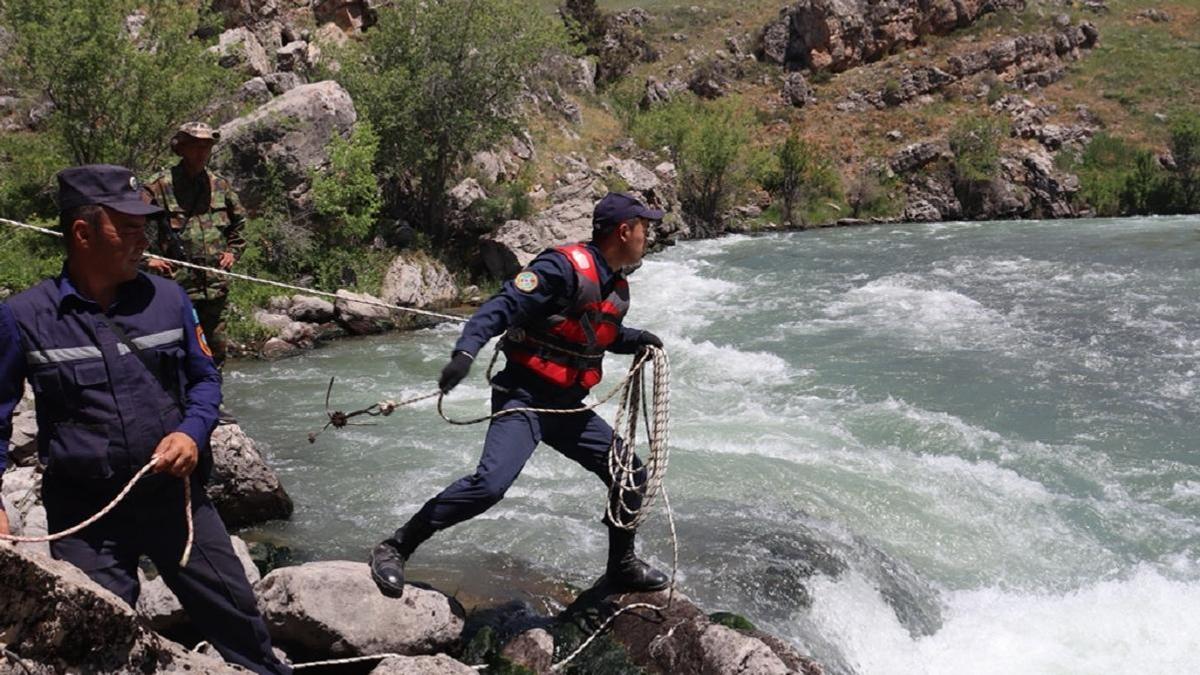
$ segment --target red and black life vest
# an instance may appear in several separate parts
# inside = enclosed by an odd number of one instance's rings
[[[507,359],[529,369],[548,382],[563,388],[578,386],[588,390],[602,380],[602,361],[605,350],[618,338],[623,319],[629,309],[630,299],[628,281],[619,275],[607,297],[601,297],[602,291],[596,259],[584,244],[572,244],[553,249],[566,257],[575,272],[576,288],[572,304],[560,313],[533,324],[509,330],[502,345]]]

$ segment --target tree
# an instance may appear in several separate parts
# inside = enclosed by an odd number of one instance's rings
[[[157,167],[166,153],[169,136],[183,122],[195,116],[227,82],[228,76],[201,42],[192,36],[202,21],[196,4],[167,0],[10,0],[0,3],[0,24],[12,33],[12,43],[3,61],[9,83],[31,97],[48,101],[53,108],[44,126],[66,157],[74,163],[115,163],[142,173]]]
[[[1179,201],[1178,207],[1180,211],[1187,212],[1200,211],[1200,113],[1187,113],[1180,116],[1173,124],[1171,130],[1171,148],[1175,166],[1173,170],[1173,180]]]
[[[393,184],[411,183],[414,221],[441,242],[449,235],[445,219],[449,183],[459,163],[517,129],[519,99],[526,77],[551,49],[565,46],[564,28],[546,13],[528,11],[526,4],[510,0],[407,0],[379,10],[379,21],[361,43],[351,46],[337,77],[354,97],[358,110],[370,120],[380,139],[375,171]]]
[[[814,146],[793,133],[774,150],[770,163],[762,179],[763,187],[774,196],[783,202],[783,217],[788,225],[806,227],[808,223],[803,212],[815,199],[834,196],[838,189],[838,178],[836,172]]]
[[[688,122],[687,131],[679,137],[680,148],[676,153],[680,190],[681,205],[686,213],[714,228],[720,224],[730,198],[742,184],[745,172],[744,161],[749,135],[745,122],[732,105],[707,106],[696,104],[694,110],[698,113]]]

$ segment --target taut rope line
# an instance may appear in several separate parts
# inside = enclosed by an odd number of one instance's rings
[[[241,280],[338,300],[347,303],[368,305],[440,319],[462,323],[468,322],[468,317],[459,316],[392,304],[374,300],[349,299],[330,292],[318,290],[205,266],[147,253],[142,255],[147,258],[165,261],[171,264]],[[57,237],[63,236],[60,232],[3,218],[0,218],[0,223]]]

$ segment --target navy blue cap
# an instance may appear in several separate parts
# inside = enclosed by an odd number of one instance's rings
[[[161,213],[161,208],[145,202],[140,183],[129,169],[118,166],[101,164],[68,168],[58,173],[58,205],[61,213],[81,206],[100,205],[128,215],[151,215]]]
[[[593,233],[598,234],[618,226],[622,223],[629,222],[637,218],[642,218],[653,221],[661,221],[664,215],[663,211],[651,209],[646,206],[639,200],[630,194],[617,192],[610,192],[597,203],[593,215]]]

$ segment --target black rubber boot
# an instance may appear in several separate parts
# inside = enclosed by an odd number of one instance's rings
[[[635,556],[634,540],[636,536],[634,532],[615,527],[609,527],[609,551],[606,572],[606,580],[612,586],[621,590],[635,592],[648,592],[661,590],[669,587],[670,581],[668,576]]]
[[[390,538],[378,544],[371,553],[369,564],[372,578],[382,594],[388,597],[397,598],[402,597],[405,583],[405,564],[416,548],[434,533],[434,529],[418,517],[414,517]]]

